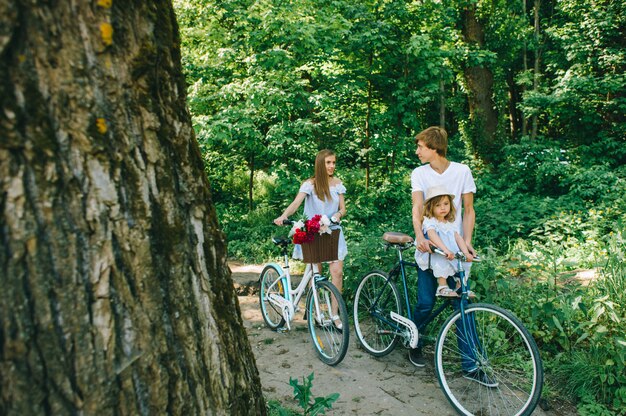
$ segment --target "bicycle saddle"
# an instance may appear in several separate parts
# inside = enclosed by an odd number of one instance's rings
[[[411,243],[414,241],[412,237],[406,234],[397,232],[385,232],[383,235],[383,240],[389,243],[394,244],[400,244]]]

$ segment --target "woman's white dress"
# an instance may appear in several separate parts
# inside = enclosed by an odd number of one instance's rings
[[[313,184],[309,179],[302,184],[299,191],[307,194],[304,204],[304,213],[308,220],[317,214],[324,215],[330,218],[339,211],[339,194],[345,194],[346,190],[345,186],[340,183],[330,187],[331,199],[327,201],[321,201],[315,192]],[[341,230],[338,243],[338,260],[344,260],[347,254],[347,246],[341,226],[337,225],[331,225],[331,229],[337,229]],[[301,260],[303,258],[301,246],[297,243],[294,247],[293,258]]]
[[[416,249],[415,259],[418,265],[422,270],[432,269],[433,273],[435,277],[447,277],[452,276],[458,272],[458,264],[456,259],[450,260],[439,254],[431,254],[427,252],[423,253]],[[434,218],[425,217],[423,223],[423,233],[427,236],[427,231],[434,229],[445,245],[447,249],[453,253],[457,253],[460,249],[456,243],[455,234],[459,232],[456,228],[455,224],[450,222],[441,222]],[[471,265],[471,262],[463,262],[463,268],[468,276]]]

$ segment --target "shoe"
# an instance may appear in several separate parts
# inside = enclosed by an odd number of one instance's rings
[[[476,295],[474,291],[468,290],[467,293],[467,298],[470,299],[475,299],[476,297]],[[460,287],[459,289],[458,287],[455,291],[459,297],[462,295]]]
[[[341,332],[343,328],[343,325],[341,321],[340,322],[340,318],[338,315],[334,315],[332,318],[334,325],[339,332]]]
[[[464,373],[463,377],[469,380],[474,381],[482,385],[492,388],[499,386],[499,382],[493,378],[489,376],[482,370],[476,369],[475,371],[469,372]]]
[[[444,286],[439,286],[436,291],[435,295],[441,297],[458,297],[458,295],[455,290],[448,288],[450,287]]]
[[[416,348],[414,349],[410,349],[409,352],[409,361],[415,366],[420,368],[425,367],[426,363],[421,348]]]

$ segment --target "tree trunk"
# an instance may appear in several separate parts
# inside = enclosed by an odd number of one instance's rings
[[[521,121],[520,120],[524,117],[520,113],[517,106],[520,101],[520,95],[517,84],[516,84],[513,71],[509,70],[506,74],[506,82],[508,87],[509,93],[509,104],[510,136],[514,139],[516,139],[520,130]]]
[[[370,124],[371,120],[372,100],[373,88],[371,79],[368,79],[367,82],[368,87],[367,96],[367,104],[365,124],[365,140],[363,145],[363,149],[365,158],[365,189],[368,190],[370,182],[370,137],[371,131]],[[370,56],[369,63],[371,68],[373,61],[371,54]]]
[[[533,78],[533,89],[536,93],[539,87],[540,69],[540,23],[539,16],[540,4],[541,4],[540,0],[535,0],[534,5],[534,27],[535,49],[535,56]],[[535,140],[537,136],[538,122],[538,118],[535,113],[532,117],[531,140]]]
[[[523,48],[523,65],[524,73],[527,73],[528,69],[527,45],[526,37],[524,37]],[[525,115],[522,112],[522,136],[526,136],[528,129],[528,121]],[[527,9],[526,0],[522,0],[523,10],[524,19],[527,19]],[[526,91],[526,86],[525,82],[522,86],[522,96],[524,96]]]
[[[216,218],[202,161],[186,107],[185,81],[181,71],[178,30],[170,1],[33,2],[5,0],[0,7],[0,284],[0,415],[53,414],[182,414],[265,414],[257,369],[240,316],[239,307],[225,259],[226,246]]]
[[[446,109],[445,102],[445,84],[443,79],[443,75],[442,73],[439,83],[439,127],[445,130],[445,113]]]
[[[479,62],[473,62],[471,57],[464,71],[464,75],[468,90],[468,96],[470,115],[470,135],[474,152],[487,162],[492,162],[497,150],[497,146],[495,134],[498,122],[498,117],[493,99],[493,76],[492,71]],[[463,35],[470,48],[482,48],[484,44],[484,29],[476,14],[476,4],[471,4],[464,11]]]
[[[249,173],[248,194],[248,210],[250,213],[253,209],[253,188],[254,184],[255,166],[255,160],[254,153],[252,153],[248,161],[250,175]]]

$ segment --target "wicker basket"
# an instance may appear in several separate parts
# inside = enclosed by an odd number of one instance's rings
[[[303,244],[301,245],[304,263],[316,263],[333,261],[338,259],[338,245],[340,230],[333,230],[331,234],[324,234],[316,235],[312,242]]]

